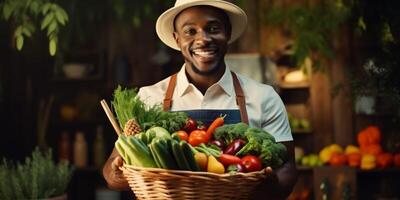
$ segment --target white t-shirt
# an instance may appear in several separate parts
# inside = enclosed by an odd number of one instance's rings
[[[291,132],[285,107],[280,97],[270,85],[263,84],[237,74],[239,81],[244,93],[246,102],[246,107],[250,126],[262,128],[274,136],[277,142],[292,141],[293,139]],[[238,109],[236,102],[236,97],[234,89],[232,76],[228,67],[226,69],[224,74],[219,81],[207,89],[205,96],[192,84],[187,79],[184,65],[178,73],[177,78],[176,87],[173,94],[171,111],[201,109]],[[153,85],[141,87],[137,95],[148,105],[162,104],[170,78],[169,77]]]

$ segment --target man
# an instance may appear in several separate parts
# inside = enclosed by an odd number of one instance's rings
[[[159,82],[154,85],[141,88],[138,94],[147,104],[152,105],[163,102],[164,110],[183,110],[192,117],[206,122],[222,112],[228,113],[226,120],[232,123],[242,121],[247,123],[251,126],[260,127],[274,135],[277,141],[282,143],[287,147],[290,159],[279,169],[273,170],[268,167],[265,171],[268,175],[267,179],[255,194],[254,198],[269,199],[285,199],[291,192],[297,177],[297,173],[294,162],[294,146],[285,108],[279,96],[270,86],[259,83],[231,72],[225,64],[224,59],[228,44],[237,39],[244,32],[247,22],[247,17],[243,10],[231,3],[219,0],[177,0],[175,6],[162,14],[157,21],[156,28],[159,38],[167,45],[181,52],[185,60],[185,64],[178,73]],[[115,149],[105,165],[103,172],[105,178],[111,188],[120,189],[128,189],[127,184],[117,167],[122,165],[122,160]]]

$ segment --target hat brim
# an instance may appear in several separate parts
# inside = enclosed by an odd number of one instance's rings
[[[239,7],[229,2],[220,0],[206,0],[202,1],[196,1],[181,5],[176,6],[169,9],[160,15],[156,23],[156,31],[158,36],[163,43],[172,48],[176,50],[180,51],[180,49],[177,45],[173,35],[174,29],[174,20],[177,15],[182,11],[187,8],[200,5],[206,5],[214,7],[221,9],[226,12],[229,17],[231,24],[232,28],[230,40],[227,43],[231,43],[240,37],[246,28],[247,24],[247,16],[243,10]]]

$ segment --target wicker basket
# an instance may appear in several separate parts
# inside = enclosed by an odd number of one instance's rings
[[[155,168],[144,168],[127,165],[123,165],[121,169],[129,184],[132,190],[138,199],[165,200],[169,199],[174,200],[184,200],[199,199],[203,200],[242,199],[249,199],[249,196],[253,190],[266,176],[263,170],[249,173],[234,173],[218,174],[206,172],[196,172],[176,170],[170,170]]]

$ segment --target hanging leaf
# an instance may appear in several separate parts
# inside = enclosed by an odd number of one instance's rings
[[[55,39],[51,39],[53,40],[50,40],[49,45],[49,51],[51,56],[54,56],[56,52],[57,46],[56,40]]]
[[[30,37],[32,36],[32,33],[27,26],[25,26],[22,28],[22,32],[25,36]]]
[[[14,33],[14,36],[17,37],[21,35],[22,35],[22,27],[24,26],[21,25],[17,27]]]
[[[17,50],[20,50],[18,51],[22,50],[23,45],[24,41],[24,37],[21,35],[19,35],[16,39],[16,44]]]
[[[57,20],[60,24],[65,25],[65,21],[66,22],[64,17],[60,11],[58,9],[56,12],[55,10],[55,15]]]
[[[12,13],[12,10],[9,4],[4,4],[3,9],[4,18],[7,20],[9,19]]]
[[[57,21],[52,21],[48,27],[47,31],[47,35],[49,36],[54,32],[55,32],[58,26]]]
[[[63,17],[66,23],[69,19],[68,16],[68,15],[65,10],[60,7],[59,6],[60,9],[58,11]]]
[[[50,23],[53,19],[54,15],[55,14],[51,13],[49,15],[48,13],[42,21],[41,26],[41,30],[44,30]]]
[[[43,6],[42,13],[44,15],[48,12],[52,5],[52,3],[47,3]]]

